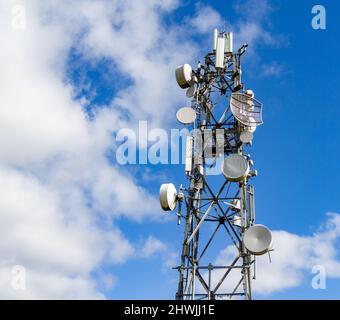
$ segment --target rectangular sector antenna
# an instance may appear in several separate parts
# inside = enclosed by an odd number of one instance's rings
[[[232,53],[233,51],[233,33],[228,33],[226,34],[225,47],[225,52],[228,53]]]
[[[255,209],[254,192],[254,188],[253,186],[249,186],[249,204],[250,220],[250,221],[254,222],[255,220]]]
[[[185,166],[185,173],[189,175],[192,170],[192,161],[193,143],[193,137],[191,136],[187,136],[186,143],[186,149]]]
[[[213,50],[216,50],[217,48],[218,31],[218,29],[214,29],[214,39],[213,46]]]
[[[218,68],[224,68],[224,62],[225,44],[225,38],[223,37],[218,37],[217,40],[216,57],[215,67]]]

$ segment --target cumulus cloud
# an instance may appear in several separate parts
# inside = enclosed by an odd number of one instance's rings
[[[260,75],[263,77],[279,77],[284,71],[284,69],[282,65],[281,65],[277,62],[273,62],[269,64],[263,64],[261,68],[262,68],[262,71]]]
[[[1,288],[0,297],[2,299],[69,299],[103,299],[104,295],[99,292],[95,281],[89,277],[77,276],[69,276],[62,272],[43,271],[29,268],[25,268],[25,286],[24,290],[17,288],[13,284],[16,275],[13,272],[13,266],[0,266],[0,284]]]
[[[190,22],[191,26],[195,28],[199,33],[211,33],[212,35],[212,31],[216,28],[222,27],[222,18],[220,14],[215,10],[212,8],[208,6],[197,6],[196,10],[196,14]]]
[[[245,1],[239,1],[235,4],[234,8],[239,17],[234,26],[237,36],[242,42],[246,42],[253,46],[262,44],[273,45],[282,45],[284,40],[282,35],[273,33],[270,30],[272,26],[270,15],[275,9],[271,2],[267,0],[249,0]]]
[[[147,240],[145,242],[141,250],[140,255],[140,256],[145,258],[153,255],[156,253],[164,251],[166,249],[166,245],[163,242],[156,238],[152,236],[149,236]]]
[[[98,59],[105,58],[115,64],[119,73],[117,77],[124,77],[129,80],[129,85],[116,92],[112,105],[116,110],[120,110],[130,118],[130,125],[134,125],[139,120],[149,120],[149,125],[159,126],[165,123],[169,123],[168,111],[174,104],[182,102],[178,95],[174,94],[178,89],[174,77],[174,68],[185,61],[192,59],[198,46],[187,38],[183,39],[181,26],[168,27],[162,23],[162,17],[177,6],[177,1],[171,0],[165,2],[159,1],[101,1],[95,2],[82,0],[78,6],[79,11],[70,10],[73,6],[64,2],[62,6],[56,4],[54,11],[73,12],[65,21],[65,15],[62,15],[63,24],[72,24],[76,21],[84,22],[82,31],[78,39],[77,46],[85,59]],[[84,14],[79,18],[79,12]]]

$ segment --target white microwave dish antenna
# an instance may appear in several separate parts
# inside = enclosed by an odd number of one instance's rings
[[[175,209],[177,201],[177,191],[173,183],[169,183],[167,184],[162,184],[160,188],[160,192],[159,196],[161,208],[165,211],[171,211]]]
[[[184,64],[184,65],[177,67],[175,71],[176,80],[179,86],[183,89],[191,87],[193,80],[194,80],[192,76],[192,67],[188,64]]]
[[[258,224],[252,226],[248,229],[245,231],[243,240],[244,244],[248,251],[255,255],[262,255],[266,253],[271,250],[273,241],[271,232],[268,228],[263,225]]]
[[[231,154],[225,158],[222,164],[221,170],[226,179],[232,182],[238,182],[244,180],[247,176],[249,172],[249,162],[244,157],[240,155],[235,153],[236,154]]]
[[[196,114],[195,110],[189,107],[184,107],[180,109],[179,109],[177,113],[176,112],[176,117],[179,122],[185,125],[187,125],[193,123],[196,119]]]

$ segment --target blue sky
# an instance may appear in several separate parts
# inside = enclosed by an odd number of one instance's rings
[[[4,225],[15,230],[20,226],[27,226],[47,241],[32,241],[32,235],[13,232],[8,235],[13,247],[0,248],[0,280],[7,284],[10,270],[15,263],[27,268],[27,289],[24,293],[0,290],[0,297],[41,297],[64,298],[105,297],[111,299],[173,299],[177,288],[177,272],[170,268],[178,264],[184,227],[177,227],[175,217],[161,211],[158,205],[159,184],[171,181],[177,186],[186,182],[183,165],[118,165],[115,159],[117,129],[128,128],[136,130],[139,120],[149,120],[150,127],[180,128],[174,117],[179,107],[188,103],[182,90],[176,87],[173,71],[177,65],[188,62],[194,65],[211,49],[213,27],[234,32],[236,41],[249,43],[243,66],[244,82],[264,105],[264,125],[257,129],[250,152],[260,175],[255,180],[257,222],[265,224],[274,231],[275,237],[272,268],[267,262],[261,262],[265,271],[273,274],[278,281],[267,280],[259,271],[259,285],[253,296],[260,299],[339,299],[340,257],[338,246],[340,239],[340,198],[338,194],[338,147],[340,84],[339,66],[340,46],[338,40],[340,4],[336,1],[322,1],[327,13],[327,30],[314,30],[311,26],[313,1],[181,1],[114,2],[81,0],[73,9],[65,2],[22,2],[27,12],[27,29],[24,37],[6,28],[6,12],[10,13],[11,5],[3,5],[4,21],[0,29],[9,49],[0,58],[9,66],[12,77],[0,98],[4,106],[3,123],[4,151],[0,158],[0,175],[13,187],[1,189],[14,201],[0,203]],[[315,291],[311,285],[313,275],[310,268],[315,264],[325,265],[327,277],[327,289]],[[27,212],[17,204],[21,201],[39,214],[37,219],[27,220]],[[226,245],[220,236],[215,254],[221,258]],[[125,39],[133,37],[129,53]],[[66,261],[71,256],[75,256],[73,265]],[[7,219],[7,213],[15,216],[17,220]],[[56,258],[44,253],[56,252]],[[35,61],[31,67],[29,61],[33,56]],[[53,223],[40,225],[46,219]]]

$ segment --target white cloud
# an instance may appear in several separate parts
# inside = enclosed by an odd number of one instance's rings
[[[238,15],[246,17],[246,19],[254,21],[259,20],[264,20],[268,19],[268,16],[274,9],[273,5],[267,0],[253,0],[241,1],[239,0],[235,3],[234,8],[235,10]]]
[[[56,273],[26,268],[26,286],[25,290],[18,289],[14,290],[12,286],[13,273],[12,266],[6,267],[0,266],[0,285],[1,289],[0,294],[0,299],[102,299],[105,297],[100,293],[98,292],[96,282],[87,277],[75,276],[67,276],[64,272]]]
[[[142,257],[146,258],[151,256],[155,254],[163,251],[166,249],[166,245],[163,242],[156,238],[152,236],[149,236],[147,240],[145,242],[139,254]]]
[[[168,118],[168,110],[184,100],[176,93],[180,91],[177,87],[174,77],[174,68],[185,61],[191,60],[198,46],[184,36],[184,27],[176,26],[165,26],[161,21],[164,15],[177,6],[177,1],[170,0],[165,2],[159,1],[92,1],[84,0],[78,2],[76,11],[71,3],[64,2],[61,4],[54,2],[53,13],[60,12],[59,18],[62,24],[82,31],[78,38],[77,47],[85,58],[92,59],[110,59],[120,73],[116,76],[128,78],[130,84],[115,95],[113,106],[118,110],[123,111],[124,115],[128,114],[131,120],[130,125],[135,125],[138,120],[148,120],[150,125],[160,126],[164,123],[169,123],[174,120]],[[78,28],[80,23],[83,28]]]
[[[203,33],[210,33],[211,35],[211,41],[212,39],[212,33],[215,28],[221,28],[222,26],[222,18],[218,12],[212,8],[208,6],[197,6],[196,11],[196,15],[190,22],[190,23],[198,32]]]
[[[163,271],[168,271],[175,267],[179,265],[180,259],[179,254],[176,252],[167,252],[163,259]]]
[[[263,64],[261,68],[262,68],[262,71],[260,75],[263,77],[280,77],[284,70],[283,66],[276,62],[273,62],[269,64]]]
[[[7,169],[9,170],[0,170],[1,185],[0,190],[2,197],[0,204],[1,220],[0,226],[2,238],[8,240],[0,242],[1,257],[19,257],[18,262],[23,265],[34,266],[42,270],[46,268],[76,274],[85,274],[95,266],[103,253],[101,249],[95,249],[100,238],[97,230],[91,228],[87,220],[87,212],[83,210],[79,219],[75,221],[62,210],[62,199],[55,193],[44,187],[36,178]]]
[[[95,283],[88,276],[89,272],[101,261],[109,243],[104,241],[103,235],[89,223],[86,211],[82,211],[79,218],[75,220],[61,209],[62,200],[57,194],[44,187],[37,179],[29,175],[18,173],[10,169],[5,170],[1,169],[0,174],[2,183],[0,189],[2,196],[0,203],[1,220],[0,227],[2,239],[0,246],[0,254],[1,258],[0,265],[0,298],[81,298],[97,298],[101,296],[95,288]],[[26,268],[26,290],[13,290],[11,284],[13,277],[11,273],[13,266],[19,264]]]
[[[118,263],[119,264],[123,263],[129,258],[133,256],[135,252],[135,249],[130,243],[127,239],[125,239],[121,232],[119,230],[115,230],[115,232],[112,232],[108,234],[106,238],[106,242],[110,247],[109,253],[109,257],[112,263],[116,264]]]

